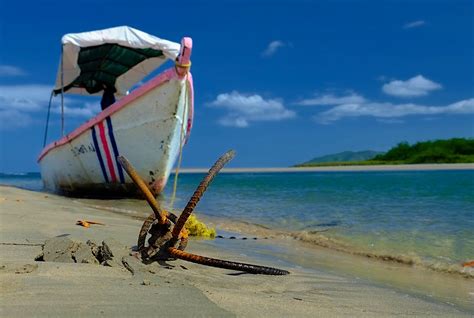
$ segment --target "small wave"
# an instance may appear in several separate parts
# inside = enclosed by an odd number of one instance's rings
[[[474,278],[474,272],[473,268],[463,267],[462,264],[455,264],[436,262],[431,262],[424,260],[418,256],[380,253],[356,249],[352,246],[348,244],[322,234],[304,231],[302,232],[289,232],[288,236],[300,241],[342,252],[377,260],[389,262],[393,262],[406,265],[423,267],[434,271],[452,274],[457,274],[467,278]]]
[[[460,264],[437,262],[431,262],[415,255],[404,255],[385,253],[380,253],[361,249],[347,243],[331,237],[325,234],[331,229],[325,229],[313,231],[288,231],[271,229],[262,225],[234,220],[211,220],[218,229],[226,230],[254,236],[274,238],[290,238],[304,243],[337,251],[376,260],[401,264],[409,266],[417,266],[439,272],[443,273],[460,275],[466,278],[474,278],[474,268],[470,267],[464,267]]]

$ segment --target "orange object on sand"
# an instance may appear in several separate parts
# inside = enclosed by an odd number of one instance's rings
[[[474,260],[470,261],[469,261],[462,264],[463,267],[474,267]]]
[[[76,223],[76,225],[79,225],[87,228],[91,227],[89,226],[93,224],[100,225],[105,225],[105,224],[98,222],[82,220],[78,220]]]

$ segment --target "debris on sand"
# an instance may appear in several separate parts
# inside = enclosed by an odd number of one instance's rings
[[[103,240],[100,245],[93,241],[89,240],[85,243],[72,240],[66,237],[56,237],[45,241],[42,253],[34,259],[38,261],[70,263],[81,263],[94,264],[112,267],[122,267],[128,270],[124,265],[122,260],[125,256],[129,256],[131,249],[123,244],[111,238]]]

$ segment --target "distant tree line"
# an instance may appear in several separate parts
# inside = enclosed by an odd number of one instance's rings
[[[420,163],[463,163],[474,162],[474,139],[458,138],[453,138],[446,140],[439,140],[419,142],[411,145],[407,142],[402,142],[397,145],[384,154],[380,154],[371,159],[370,161],[413,164]]]

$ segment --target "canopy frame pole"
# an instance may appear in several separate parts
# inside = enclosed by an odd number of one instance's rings
[[[49,127],[50,113],[52,101],[54,94],[54,90],[52,90],[51,93],[50,97],[49,102],[48,108],[46,121],[44,134],[43,145],[43,149],[46,145],[48,132]]]
[[[64,112],[64,65],[63,61],[64,57],[64,44],[62,44],[61,49],[61,136],[63,136],[65,135],[65,131]]]
[[[180,139],[179,154],[178,161],[176,166],[173,185],[173,189],[170,202],[170,210],[173,209],[176,196],[179,172],[182,160],[183,147],[185,143],[186,136],[188,132],[186,131],[186,127],[188,123],[189,113],[187,109],[190,103],[188,95],[188,81],[187,77],[191,64],[190,58],[192,49],[192,39],[187,37],[183,37],[181,41],[181,47],[179,55],[175,63],[175,70],[178,77],[184,79],[184,95],[185,103],[183,107],[183,111],[181,121],[182,122],[181,127]]]

